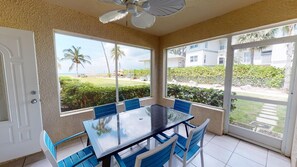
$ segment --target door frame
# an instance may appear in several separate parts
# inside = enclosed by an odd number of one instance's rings
[[[232,45],[232,36],[228,37],[227,53],[227,57],[225,75],[224,105],[223,107],[225,112],[224,133],[232,135],[259,144],[263,146],[280,152],[290,157],[292,147],[295,123],[296,121],[296,113],[293,109],[297,107],[297,101],[296,89],[297,87],[296,82],[297,74],[296,70],[297,52],[297,35],[293,35],[295,36],[291,36],[260,41],[248,43]],[[277,44],[281,44],[283,43],[295,43],[294,48],[294,54],[292,70],[290,81],[290,85],[288,97],[288,101],[280,104],[286,104],[287,108],[284,131],[282,140],[274,138],[261,134],[254,134],[256,133],[245,129],[236,127],[229,124],[229,117],[231,109],[231,98],[235,96],[231,95],[232,82],[233,70],[234,54],[234,50],[254,47],[272,45]],[[250,136],[250,138],[257,138],[257,141],[239,136]],[[243,97],[247,100],[257,99],[255,98]],[[273,100],[267,100],[261,99],[261,101],[273,102]],[[231,131],[236,133],[229,132]]]

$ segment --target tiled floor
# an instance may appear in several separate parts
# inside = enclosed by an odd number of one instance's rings
[[[290,159],[283,156],[275,152],[266,149],[226,135],[222,136],[217,136],[211,133],[207,133],[204,139],[204,157],[205,167],[290,167]],[[0,165],[2,167],[49,167],[51,166],[48,161],[44,159],[44,155],[39,153],[28,157],[19,159],[14,161],[7,164]],[[63,145],[58,148],[57,154],[58,160],[62,159],[67,156],[81,149],[86,146],[86,137],[82,137],[67,143],[67,145]],[[147,143],[142,143],[142,144],[134,146],[133,149],[124,150],[121,154],[123,156],[127,155],[145,145]],[[189,167],[200,167],[200,156],[198,155],[189,165]],[[182,164],[174,158],[174,167],[178,167]],[[184,130],[182,125],[180,128],[180,133],[185,134]],[[152,148],[154,146],[154,142],[152,140],[151,144]]]

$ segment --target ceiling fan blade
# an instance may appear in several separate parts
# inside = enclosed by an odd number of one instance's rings
[[[105,23],[109,23],[110,22],[119,20],[125,17],[128,13],[126,10],[114,10],[116,11],[111,11],[107,13],[106,13],[100,17],[99,18],[100,21],[105,24]]]
[[[142,8],[147,12],[152,15],[157,16],[167,16],[175,13],[181,10],[185,5],[185,0],[148,0],[142,4]]]
[[[141,13],[133,15],[132,16],[131,21],[134,26],[140,28],[148,28],[150,27],[155,23],[156,17],[152,15],[145,12],[141,12]]]
[[[120,5],[124,5],[125,3],[124,4],[123,0],[98,0],[99,2],[110,3],[114,3]]]

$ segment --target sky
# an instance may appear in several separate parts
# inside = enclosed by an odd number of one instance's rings
[[[64,52],[62,50],[72,48],[72,46],[81,47],[80,54],[87,55],[91,57],[91,64],[85,63],[83,68],[80,64],[78,68],[79,74],[105,74],[108,72],[107,65],[102,45],[104,46],[105,50],[108,60],[110,68],[111,73],[114,73],[115,69],[115,61],[111,57],[111,51],[115,46],[115,44],[106,42],[102,42],[98,40],[84,38],[66,35],[58,33],[55,33],[55,46],[57,59],[60,66],[58,69],[59,74],[75,74],[76,72],[75,66],[70,72],[69,68],[73,62],[70,60],[65,60],[61,61],[60,59],[64,57]],[[146,60],[150,59],[151,50],[140,48],[133,47],[125,45],[118,45],[125,54],[120,60],[121,70],[144,69],[144,63],[139,60]]]

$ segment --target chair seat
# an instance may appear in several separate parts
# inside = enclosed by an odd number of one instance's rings
[[[61,167],[72,167],[74,163],[75,164],[80,161],[88,155],[94,152],[92,146],[88,146],[90,147],[87,147],[74,154],[73,154],[66,158],[58,162],[58,166]],[[94,166],[98,165],[98,161],[95,155],[92,156],[79,164],[76,166],[83,167],[96,167]]]
[[[190,148],[189,149],[187,155],[187,160],[191,159],[197,152],[198,150],[199,152],[200,147],[197,145],[194,146]],[[178,137],[177,142],[183,146],[186,147],[186,145],[187,139],[184,137],[178,134],[176,134]],[[183,159],[184,153],[184,152],[180,147],[176,146],[175,149],[175,154],[182,159]]]
[[[123,161],[125,163],[126,167],[133,167],[135,166],[135,162],[136,158],[138,155],[148,151],[148,149],[146,149],[145,147],[140,150],[132,154],[127,157],[124,158]]]

